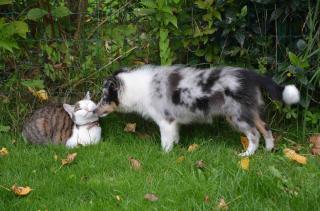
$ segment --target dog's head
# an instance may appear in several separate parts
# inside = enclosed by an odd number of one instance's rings
[[[101,99],[96,108],[95,111],[96,114],[101,117],[105,116],[112,112],[116,110],[119,104],[119,101],[118,94],[121,87],[121,82],[117,75],[114,75],[109,77],[104,81],[103,88],[103,93]]]

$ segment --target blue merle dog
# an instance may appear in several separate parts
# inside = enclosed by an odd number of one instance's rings
[[[213,117],[218,115],[226,117],[227,121],[235,128],[246,135],[249,141],[249,145],[246,151],[240,154],[242,156],[248,156],[253,154],[258,147],[261,132],[265,140],[266,149],[271,150],[274,146],[274,140],[271,132],[261,118],[260,113],[263,103],[260,88],[266,89],[272,99],[282,101],[287,104],[299,103],[300,94],[297,88],[293,85],[280,86],[274,82],[271,78],[259,75],[253,71],[236,67],[230,67],[199,69],[182,66],[155,66],[147,65],[131,70],[120,71],[104,81],[103,96],[96,110],[98,115],[106,115],[111,112],[115,111],[124,112],[133,112],[141,114],[143,117],[150,118],[156,122],[160,128],[162,149],[168,152],[173,148],[173,144],[179,142],[179,125],[198,121],[211,123]]]

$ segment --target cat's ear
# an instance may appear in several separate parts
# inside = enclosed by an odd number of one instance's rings
[[[84,98],[84,100],[91,100],[90,92],[88,90]]]
[[[70,117],[72,117],[74,112],[74,106],[72,105],[67,104],[63,104],[63,106],[64,110],[68,113]]]

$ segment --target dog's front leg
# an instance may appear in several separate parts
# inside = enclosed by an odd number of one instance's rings
[[[174,143],[178,143],[179,140],[178,127],[176,122],[173,122],[169,123],[168,121],[164,120],[163,120],[159,122],[159,125],[161,137],[161,144],[164,151],[167,152],[171,151]]]

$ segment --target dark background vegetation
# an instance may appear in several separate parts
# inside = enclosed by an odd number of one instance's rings
[[[33,95],[31,90],[35,91],[44,90],[49,93],[49,102],[71,101],[80,98],[86,90],[92,91],[96,99],[99,98],[102,80],[120,67],[126,66],[130,67],[149,63],[156,64],[184,64],[200,67],[207,67],[217,65],[234,65],[256,69],[261,74],[272,76],[278,82],[283,84],[294,83],[302,91],[302,100],[299,106],[285,107],[275,102],[267,101],[270,120],[272,124],[283,125],[288,122],[297,122],[297,127],[305,136],[308,128],[319,130],[320,118],[320,84],[319,1],[291,0],[244,0],[240,1],[226,0],[198,0],[194,1],[180,0],[77,0],[36,1],[32,0],[0,0],[0,132],[18,132],[23,120],[30,111],[46,103]]]

